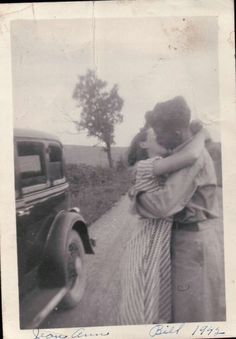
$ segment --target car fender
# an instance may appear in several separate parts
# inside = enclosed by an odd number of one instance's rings
[[[85,252],[88,253],[93,253],[93,250],[89,240],[88,230],[85,222],[82,216],[76,211],[70,210],[72,211],[62,211],[58,213],[53,222],[49,231],[45,246],[41,263],[39,267],[38,273],[39,287],[59,287],[66,286],[67,282],[67,273],[65,255],[66,257],[66,252],[67,240],[69,232],[73,229],[77,231],[80,236],[83,243]]]

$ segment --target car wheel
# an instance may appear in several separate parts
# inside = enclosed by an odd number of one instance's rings
[[[68,237],[66,252],[66,264],[68,284],[70,288],[68,292],[65,296],[60,305],[64,308],[71,308],[77,305],[77,304],[81,299],[83,295],[85,289],[86,281],[86,272],[84,262],[84,249],[83,244],[80,237],[76,231],[72,230]]]

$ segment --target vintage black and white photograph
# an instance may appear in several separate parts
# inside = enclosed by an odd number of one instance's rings
[[[10,29],[11,49],[15,206],[16,220],[17,298],[20,329],[43,329],[79,328],[74,336],[86,336],[85,327],[135,325],[152,324],[155,338],[155,324],[173,324],[227,322],[224,234],[222,148],[219,69],[219,24],[217,16],[199,15],[181,15],[117,17],[96,17],[93,6],[93,15],[86,17],[38,19],[34,12],[34,19],[12,20]],[[92,335],[108,335],[105,330]],[[34,338],[41,338],[38,331]]]

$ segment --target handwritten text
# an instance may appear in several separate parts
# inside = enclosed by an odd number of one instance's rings
[[[34,329],[33,331],[33,335],[34,335],[33,339],[76,339],[81,338],[96,337],[100,337],[109,336],[110,333],[108,331],[100,332],[95,332],[89,331],[84,328],[77,328],[73,333],[67,334],[63,334],[57,333],[53,331],[44,330]]]
[[[149,333],[150,337],[153,337],[161,335],[174,334],[179,334],[182,329],[183,329],[184,325],[184,324],[176,325],[156,325],[152,327]]]

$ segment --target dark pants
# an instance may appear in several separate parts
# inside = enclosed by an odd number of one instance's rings
[[[199,224],[199,231],[191,231],[179,229],[173,230],[172,235],[172,270],[173,292],[173,322],[193,322],[216,321],[225,321],[225,301],[224,278],[224,256],[218,232],[216,228],[217,219],[209,220]]]

